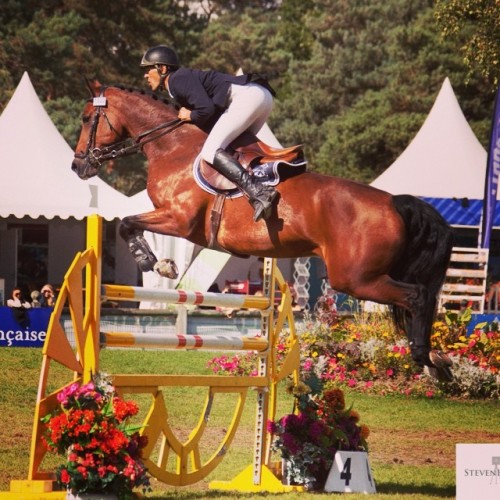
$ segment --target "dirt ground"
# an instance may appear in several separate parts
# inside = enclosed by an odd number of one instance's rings
[[[368,439],[370,458],[372,462],[394,463],[410,465],[417,465],[430,464],[441,467],[455,468],[455,445],[459,443],[489,443],[500,442],[500,432],[485,432],[463,431],[429,432],[431,431],[413,432],[402,430],[392,430],[372,428]]]

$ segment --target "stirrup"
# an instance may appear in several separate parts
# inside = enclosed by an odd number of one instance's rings
[[[251,204],[254,209],[254,215],[253,219],[255,223],[262,219],[266,220],[269,219],[272,213],[273,203],[274,200],[278,194],[277,190],[269,194],[264,201],[260,198],[253,198],[249,200]]]

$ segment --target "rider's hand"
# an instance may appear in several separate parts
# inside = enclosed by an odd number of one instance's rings
[[[188,109],[182,106],[178,113],[178,118],[181,120],[186,121],[190,121],[191,119],[191,110]]]

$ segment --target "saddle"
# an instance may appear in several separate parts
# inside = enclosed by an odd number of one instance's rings
[[[257,181],[273,186],[277,185],[280,181],[305,172],[307,163],[304,157],[302,145],[298,145],[282,149],[273,148],[258,140],[253,134],[244,133],[231,144],[227,151],[233,154],[243,167],[252,171]],[[199,156],[193,164],[194,177],[199,186],[206,191],[216,196],[211,212],[211,224],[208,248],[230,253],[218,242],[217,237],[221,221],[225,198],[236,198],[243,195],[235,185],[219,173]],[[249,255],[233,254],[239,257],[247,258]]]
[[[227,149],[240,163],[246,170],[251,170],[258,180],[269,185],[276,185],[282,180],[305,172],[307,163],[305,159],[302,144],[282,149],[274,148],[258,140],[251,134],[243,134],[230,145]],[[214,194],[223,194],[232,198],[242,196],[234,184],[219,173],[207,162],[200,158],[193,166],[196,180],[203,189]]]

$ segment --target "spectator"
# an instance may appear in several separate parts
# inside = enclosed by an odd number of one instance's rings
[[[29,327],[30,322],[27,310],[31,308],[31,303],[22,299],[22,293],[20,288],[17,287],[12,290],[12,298],[7,300],[7,306],[11,308],[14,320],[23,328]]]
[[[7,306],[14,308],[23,308],[27,309],[31,307],[31,303],[22,299],[22,293],[20,288],[17,287],[12,290],[12,296],[11,298],[7,300]]]
[[[40,292],[36,290],[35,290],[31,292],[31,305],[33,308],[37,308],[41,307],[41,303],[40,302],[41,296],[42,296]]]
[[[42,287],[41,292],[41,296],[40,301],[41,307],[53,307],[55,304],[56,300],[54,288],[51,284],[46,284]]]

